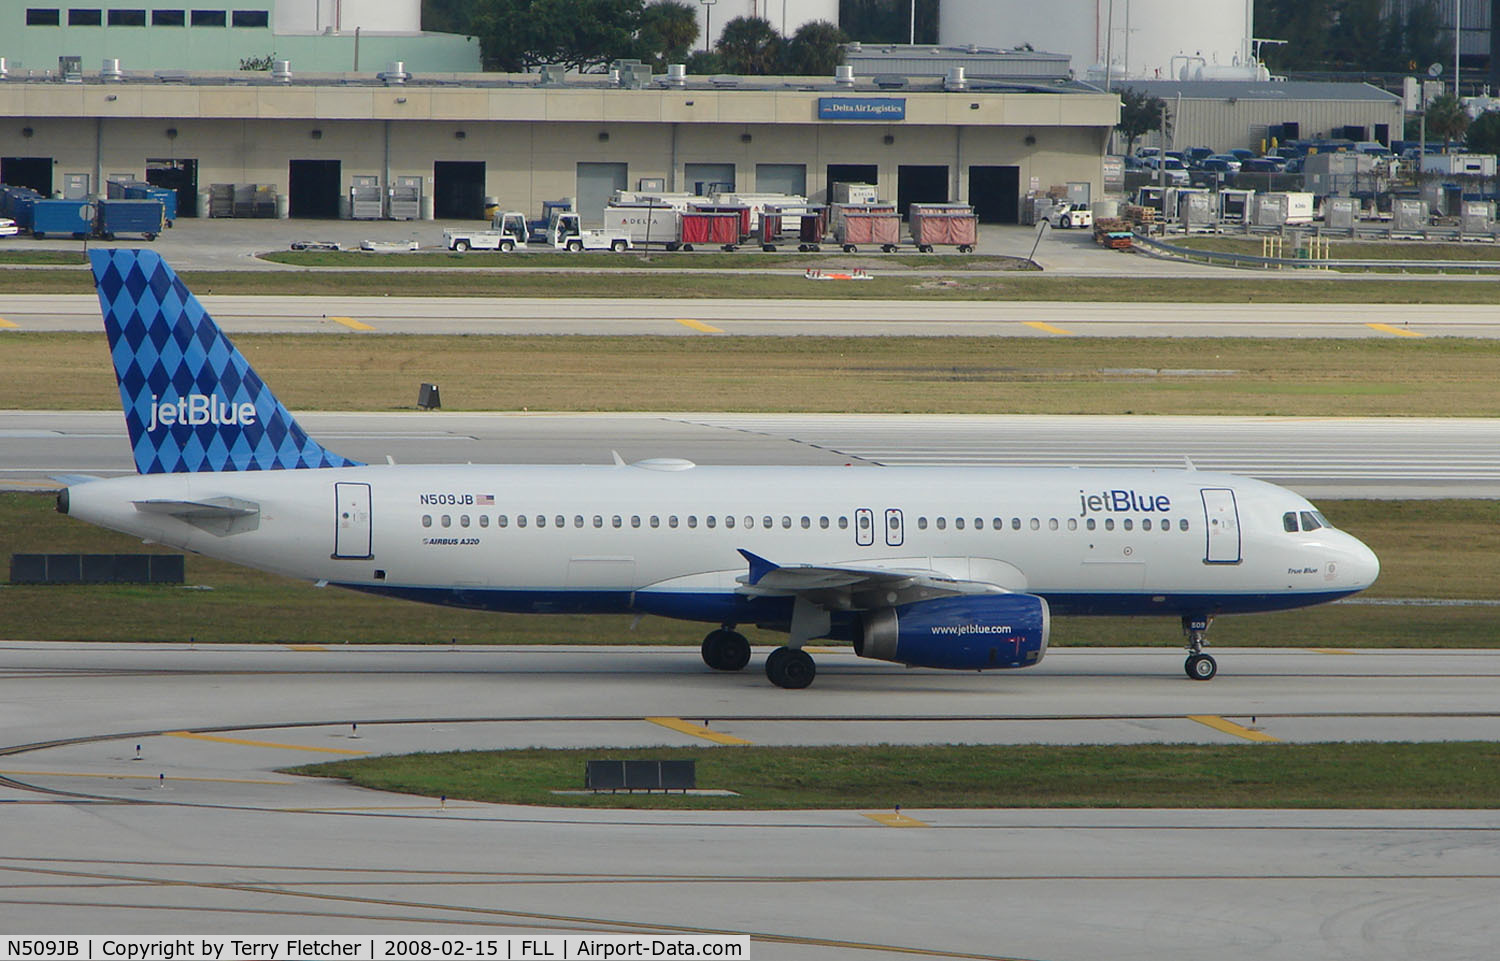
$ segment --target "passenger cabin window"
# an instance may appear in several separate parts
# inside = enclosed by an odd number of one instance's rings
[[[432,525],[432,515],[423,515],[421,519],[422,526],[429,529]]]
[[[848,527],[848,519],[845,515],[838,518],[838,528],[845,531]]]
[[[489,515],[479,515],[478,520],[479,526],[482,528],[488,528],[490,521]]]
[[[917,525],[919,530],[926,530],[928,526],[928,519],[924,516],[918,517],[918,523]]]

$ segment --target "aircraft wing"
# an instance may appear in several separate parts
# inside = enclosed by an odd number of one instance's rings
[[[954,578],[931,569],[874,568],[814,565],[779,565],[741,549],[749,564],[749,573],[738,576],[738,592],[750,596],[790,596],[806,600],[824,610],[865,610],[879,607],[898,606],[934,598],[959,595],[1008,593],[1007,589],[992,583]]]

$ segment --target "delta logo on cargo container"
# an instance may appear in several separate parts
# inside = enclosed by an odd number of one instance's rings
[[[150,421],[146,430],[153,433],[160,427],[169,427],[179,424],[190,426],[199,426],[209,424],[217,426],[246,426],[254,424],[257,418],[255,406],[252,402],[230,403],[217,396],[192,393],[174,400],[162,401],[154,393],[151,398]]]

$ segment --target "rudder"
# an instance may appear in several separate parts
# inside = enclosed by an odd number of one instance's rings
[[[148,250],[94,249],[89,254],[138,473],[212,472],[360,466],[357,462],[328,451],[307,435],[160,255]]]

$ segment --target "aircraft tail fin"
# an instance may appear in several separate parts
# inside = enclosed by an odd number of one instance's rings
[[[307,435],[164,260],[155,251],[94,248],[89,254],[138,473],[212,472],[360,466],[358,462],[330,452]]]

